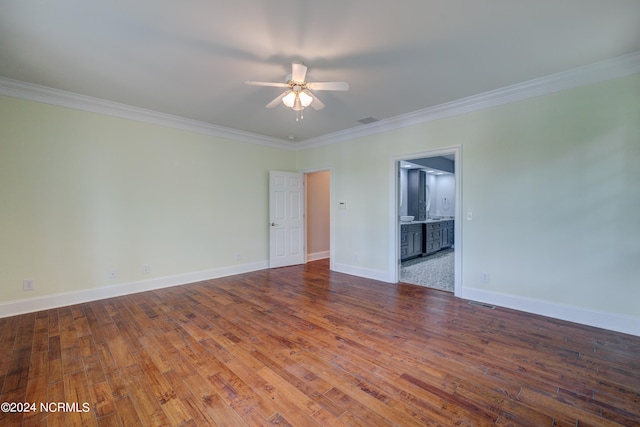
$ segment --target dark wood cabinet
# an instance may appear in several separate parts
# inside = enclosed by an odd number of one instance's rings
[[[441,234],[441,249],[448,248],[452,247],[454,243],[454,221],[452,220],[441,221],[441,228],[440,226]]]
[[[415,169],[407,171],[407,188],[408,192],[407,199],[407,207],[408,215],[413,216],[415,221],[423,221],[427,219],[426,202],[426,171]]]
[[[400,256],[402,261],[422,255],[423,249],[422,250],[423,236],[423,224],[401,224],[401,235]]]
[[[401,262],[419,256],[426,256],[437,252],[442,249],[449,248],[454,245],[454,220],[444,220],[417,224],[413,223],[407,224],[401,224],[400,249]]]
[[[441,246],[441,222],[433,222],[425,224],[424,247],[424,254],[426,255],[434,253],[440,250]]]
[[[431,222],[425,224],[423,251],[423,255],[429,255],[443,249],[452,247],[454,243],[454,220],[442,220],[444,221]]]

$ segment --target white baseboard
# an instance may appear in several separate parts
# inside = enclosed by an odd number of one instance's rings
[[[108,286],[61,293],[13,301],[0,304],[0,318],[65,306],[152,290],[181,285],[264,269],[268,268],[268,261],[259,262],[188,273]]]
[[[268,261],[253,263],[188,273],[120,284],[13,301],[0,304],[0,318],[119,296],[229,276],[268,268]],[[601,328],[633,335],[640,336],[640,318],[578,307],[473,288],[463,288],[458,297],[558,319]],[[394,282],[386,271],[364,268],[335,262],[333,271],[390,283]]]
[[[530,298],[522,297],[490,291],[472,288],[464,288],[457,296],[462,298],[481,302],[503,307],[586,325],[633,335],[640,336],[640,317],[627,316],[614,313],[606,312]]]
[[[391,279],[388,271],[384,271],[365,268],[351,265],[338,263],[333,263],[333,271],[351,275],[357,276],[374,280],[382,281],[390,283],[394,283],[395,281]]]
[[[307,254],[307,261],[314,261],[322,259],[330,258],[330,251],[326,250],[328,251],[324,251],[313,253]]]

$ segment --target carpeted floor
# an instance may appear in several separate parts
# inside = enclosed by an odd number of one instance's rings
[[[400,274],[400,281],[404,282],[452,292],[454,291],[454,249],[445,249],[429,256],[412,259],[401,263]]]

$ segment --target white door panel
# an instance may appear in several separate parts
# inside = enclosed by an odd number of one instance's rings
[[[300,173],[270,171],[270,258],[269,262],[271,268],[300,264],[305,262],[304,244],[305,240],[304,231],[304,211],[303,207],[304,199],[304,175]]]

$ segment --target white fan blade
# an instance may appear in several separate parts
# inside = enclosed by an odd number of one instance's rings
[[[345,91],[349,89],[348,83],[344,82],[311,82],[306,85],[308,89],[322,91],[322,90]]]
[[[295,82],[301,82],[299,83],[305,82],[306,75],[307,71],[307,67],[301,63],[297,62],[293,62],[292,65],[292,77],[291,79]]]
[[[290,86],[286,83],[265,82],[255,81],[246,81],[244,82],[246,85],[257,86],[264,86],[273,87],[286,88]]]
[[[318,98],[314,93],[312,96],[313,99],[310,105],[316,110],[320,110],[324,108],[325,106],[325,104],[321,101]]]
[[[287,94],[291,92],[290,90],[284,92],[274,99],[264,107],[268,108],[273,108],[277,106]]]

